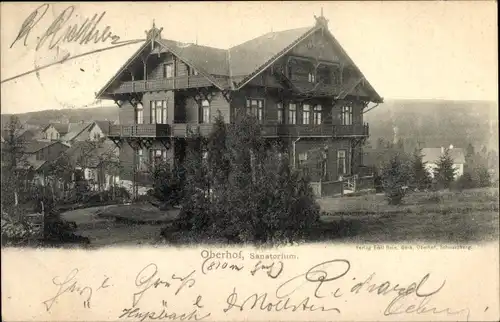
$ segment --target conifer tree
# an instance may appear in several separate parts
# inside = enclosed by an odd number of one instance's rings
[[[390,205],[399,205],[406,194],[407,190],[407,186],[411,178],[410,170],[408,168],[407,162],[399,155],[395,155],[383,166],[382,171],[382,183],[386,196]]]
[[[432,180],[428,171],[426,167],[427,162],[423,161],[422,149],[415,149],[413,154],[411,163],[412,177],[412,184],[413,188],[420,190],[424,190],[429,188]]]
[[[438,185],[438,187],[443,188],[449,188],[454,179],[456,171],[454,167],[454,161],[451,157],[449,149],[445,149],[444,153],[442,154],[437,162],[437,166],[434,170],[434,176]]]

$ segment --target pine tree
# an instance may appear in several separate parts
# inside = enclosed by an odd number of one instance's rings
[[[423,161],[422,149],[415,149],[413,154],[411,163],[412,177],[412,184],[413,188],[420,190],[424,190],[429,188],[431,183],[431,178],[429,173],[426,167],[427,162]]]
[[[411,178],[411,173],[406,162],[404,160],[400,155],[395,155],[386,163],[382,169],[382,185],[387,198],[390,205],[396,205],[400,204],[407,192],[406,188]]]
[[[448,189],[455,178],[456,170],[454,167],[454,161],[451,156],[449,149],[445,149],[444,153],[442,154],[437,162],[437,166],[434,170],[434,176],[438,185],[438,187]]]

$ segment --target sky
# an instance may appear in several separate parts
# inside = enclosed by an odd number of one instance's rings
[[[50,3],[44,16],[39,15],[34,18],[39,19],[27,35],[25,47],[23,37],[13,44],[26,18],[44,3],[1,3],[1,113],[20,113],[49,109],[72,108],[115,104],[110,101],[95,103],[95,95],[141,45],[136,44],[81,57],[11,80],[15,76],[61,59],[64,54],[76,55],[110,46],[110,40],[97,44],[84,45],[60,42],[58,48],[49,49],[50,36],[43,47],[36,50],[37,37],[42,37],[54,20],[71,4],[75,10],[64,26],[79,25],[95,14],[104,15],[97,28],[102,31],[108,26],[111,32],[122,40],[144,39],[146,30],[150,29],[154,18],[157,27],[163,27],[162,38],[223,48],[227,48],[271,31],[277,31],[315,25],[314,15],[319,16],[323,7],[323,14],[329,21],[329,28],[378,93],[386,99],[395,98],[469,100],[498,100],[497,14],[496,2],[490,1],[409,1],[329,2],[290,2],[194,2]]]

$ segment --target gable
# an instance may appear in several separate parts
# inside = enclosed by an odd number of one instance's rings
[[[134,80],[144,80],[143,63],[142,58],[147,56],[147,68],[146,75],[153,76],[154,71],[158,65],[174,57],[178,60],[190,67],[195,69],[203,76],[209,80],[212,84],[220,89],[224,88],[216,77],[210,75],[218,75],[227,77],[228,73],[228,67],[225,50],[208,47],[189,44],[184,44],[170,40],[163,39],[147,40],[104,86],[96,95],[97,99],[108,98],[105,92],[112,87],[119,86],[120,82],[132,80],[130,72],[139,74]]]
[[[310,35],[304,39],[300,41],[297,45],[290,50],[289,54],[292,55],[316,59],[316,60],[321,61],[327,61],[342,64],[348,63],[347,61],[335,47],[331,40],[325,34],[323,29],[318,29]]]

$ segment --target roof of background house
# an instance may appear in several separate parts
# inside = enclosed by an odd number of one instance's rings
[[[69,130],[69,124],[67,123],[50,123],[44,128],[43,128],[42,132],[46,130],[51,126],[52,126],[58,131],[60,135],[65,135]]]
[[[107,160],[111,162],[118,162],[118,156],[112,152],[116,151],[116,146],[110,141],[107,140],[101,143],[84,141],[74,142],[70,148],[66,152],[70,159],[72,163],[77,163],[81,157],[87,157],[86,164],[88,168],[94,168],[98,166],[102,161]]]
[[[324,24],[318,23],[313,26],[268,33],[227,49],[223,49],[193,44],[184,44],[173,40],[163,39],[159,37],[154,39],[159,44],[205,76],[216,86],[220,88],[231,88],[235,85],[239,87],[261,72],[267,64],[280,57],[293,47],[300,41],[323,27],[326,35],[330,37],[341,53],[351,60]],[[126,67],[133,62],[138,55],[147,48],[150,42],[149,38],[106,84],[97,94],[97,98],[102,96],[105,91],[117,78]],[[367,80],[365,83],[373,94],[373,99],[378,102],[382,102],[382,99]],[[350,61],[356,69],[355,63]]]
[[[423,160],[424,162],[435,163],[437,162],[442,155],[442,148],[423,148],[422,150]],[[455,164],[464,164],[465,162],[465,154],[464,149],[460,148],[451,148],[453,149],[449,149],[449,153]]]
[[[94,121],[99,127],[104,134],[107,135],[109,134],[110,127],[112,123],[111,121]]]
[[[24,152],[29,153],[33,153],[37,152],[42,149],[50,146],[57,143],[64,144],[58,141],[40,141],[32,140],[34,141],[29,141],[25,144],[24,148]]]
[[[60,138],[60,140],[65,141],[71,141],[77,137],[85,130],[89,128],[93,123],[84,123],[81,122],[77,123],[70,123],[69,122],[68,131],[65,135]]]

